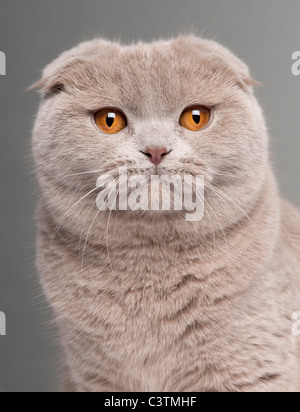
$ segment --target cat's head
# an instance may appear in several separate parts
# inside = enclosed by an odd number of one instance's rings
[[[43,96],[34,130],[34,154],[44,200],[54,215],[63,216],[70,206],[94,189],[99,176],[109,174],[117,179],[120,167],[127,167],[129,175],[138,174],[148,178],[152,175],[205,176],[205,195],[208,215],[203,224],[209,227],[229,224],[239,219],[250,210],[264,182],[268,163],[267,134],[262,113],[253,93],[253,84],[247,66],[226,49],[217,43],[192,36],[184,36],[172,40],[126,46],[100,39],[84,43],[63,54],[45,69],[42,79],[37,83]],[[96,194],[92,193],[90,198],[84,198],[76,207],[80,208],[80,215],[90,210],[95,203]],[[155,214],[162,217],[166,214]]]

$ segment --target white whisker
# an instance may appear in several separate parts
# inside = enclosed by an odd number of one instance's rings
[[[61,226],[65,220],[68,216],[71,211],[75,208],[85,199],[91,194],[97,190],[97,187],[94,188],[94,189],[89,192],[76,202],[67,210],[60,221],[57,225],[52,235],[50,243],[50,250],[51,250],[53,242]]]
[[[89,171],[85,172],[77,173],[66,175],[66,177],[77,176],[85,175],[90,174],[92,174],[101,173],[101,170],[92,170],[94,171]]]
[[[86,248],[87,248],[88,238],[92,228],[98,216],[101,211],[102,207],[98,207],[99,210],[97,212],[88,230],[84,246],[82,255],[81,266],[81,275],[82,277],[83,269],[84,259]],[[113,193],[115,182],[112,182],[107,188],[107,189],[111,187],[111,186],[113,187],[108,196],[109,198],[112,193]]]
[[[83,270],[84,257],[87,245],[89,235],[92,228],[100,212],[100,210],[98,210],[88,230],[87,234],[86,239],[83,250],[81,264],[81,276],[82,278]]]
[[[85,228],[85,226],[89,220],[90,214],[92,210],[95,207],[96,203],[96,202],[97,201],[93,202],[87,214],[87,218],[85,220],[84,224],[83,224],[80,236],[79,243],[79,255],[80,257],[80,252],[82,240]]]
[[[212,230],[214,245],[213,259],[212,264],[212,271],[214,267],[215,258],[216,254],[216,238],[215,231],[214,229],[212,220],[210,215],[208,211],[209,210],[206,210],[208,217],[210,221],[210,225]],[[205,206],[205,199],[203,193],[201,199],[196,191],[196,195],[201,202],[204,208]]]
[[[247,213],[245,211],[237,202],[232,199],[222,191],[213,185],[208,182],[207,183],[207,184],[215,194],[226,201],[226,199],[237,207],[249,221],[250,223],[254,225],[254,223]],[[226,202],[227,204],[229,203],[227,202]]]
[[[215,212],[207,200],[205,200],[206,203],[212,212],[220,227],[222,232],[226,247],[227,251],[228,261],[230,261],[230,256],[228,243],[226,235],[223,227],[220,221]]]

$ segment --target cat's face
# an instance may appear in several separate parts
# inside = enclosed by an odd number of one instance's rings
[[[247,67],[227,50],[215,43],[190,36],[169,41],[125,46],[100,40],[85,43],[66,53],[46,68],[43,78],[39,84],[45,97],[41,104],[34,132],[34,153],[44,197],[49,207],[61,214],[70,205],[94,188],[98,177],[108,173],[117,178],[120,167],[127,167],[129,172],[147,175],[204,175],[207,182],[205,196],[212,210],[209,225],[217,218],[217,225],[234,221],[251,208],[265,178],[267,161],[267,135],[262,114],[253,94],[251,81]],[[208,117],[203,127],[196,131],[189,128],[182,115],[187,108],[203,107]],[[103,108],[119,115],[117,132],[109,133],[102,130],[95,117]],[[155,165],[149,153],[153,149],[164,149],[163,155]],[[88,205],[85,198],[82,204],[82,213]],[[199,119],[194,117],[196,130]],[[94,199],[88,204],[93,206]]]

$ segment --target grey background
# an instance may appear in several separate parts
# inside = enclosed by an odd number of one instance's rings
[[[300,49],[300,0],[48,0],[0,0],[0,49],[7,55],[7,77],[0,76],[1,180],[1,249],[0,311],[6,312],[8,336],[0,338],[0,391],[50,391],[56,389],[57,376],[60,362],[56,333],[50,323],[51,318],[37,281],[33,263],[35,222],[34,217],[36,194],[30,156],[30,135],[39,97],[33,92],[25,93],[25,89],[39,77],[41,69],[61,52],[80,41],[101,35],[111,38],[120,38],[127,42],[138,39],[148,40],[173,35],[185,30],[193,29],[197,33],[218,40],[230,48],[250,65],[254,77],[265,85],[256,91],[265,111],[272,138],[272,155],[283,194],[300,207],[299,177],[300,173],[300,122],[299,118],[300,100],[300,77],[291,75],[292,53]]]

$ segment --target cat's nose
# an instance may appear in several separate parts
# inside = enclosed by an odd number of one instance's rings
[[[171,152],[168,152],[166,148],[148,148],[147,147],[146,152],[141,152],[146,155],[155,166],[158,166],[163,161],[164,157],[170,153]]]

